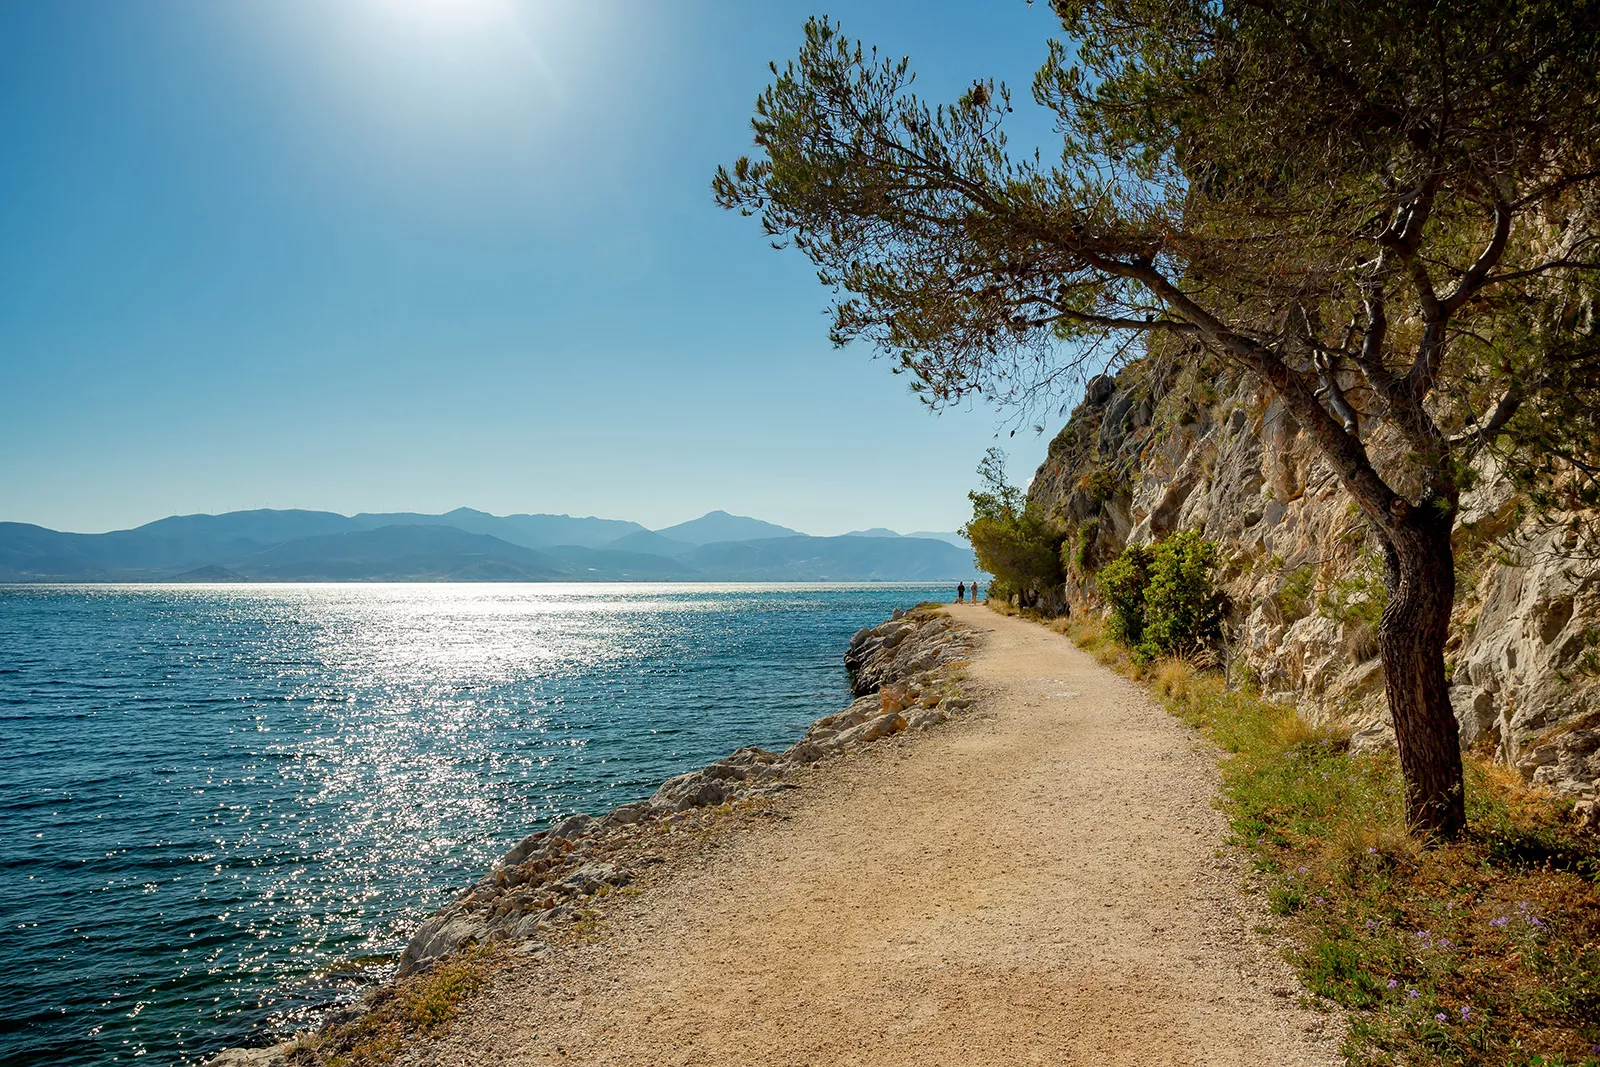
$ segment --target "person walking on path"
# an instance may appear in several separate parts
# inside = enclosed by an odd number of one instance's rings
[[[979,600],[979,586],[976,580],[971,585],[970,589],[972,602],[976,604]]]
[[[964,602],[965,596],[965,582],[958,582],[957,593],[957,603]]]

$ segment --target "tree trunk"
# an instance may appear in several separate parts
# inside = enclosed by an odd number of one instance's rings
[[[1393,720],[1405,786],[1405,816],[1412,833],[1450,839],[1465,827],[1463,775],[1458,726],[1449,701],[1443,654],[1454,595],[1453,552],[1450,541],[1451,515],[1427,506],[1416,509],[1406,520],[1384,532],[1385,575],[1389,598],[1380,623],[1379,640],[1386,696]]]

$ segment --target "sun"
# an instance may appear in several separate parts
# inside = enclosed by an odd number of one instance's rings
[[[480,29],[500,21],[508,12],[509,0],[380,0],[380,7],[397,18],[423,28],[445,31],[454,31]]]

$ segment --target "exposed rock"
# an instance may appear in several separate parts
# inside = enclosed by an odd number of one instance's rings
[[[941,613],[896,611],[888,623],[859,631],[852,639],[845,655],[845,664],[851,676],[853,693],[860,698],[876,692],[886,683],[909,678],[965,656],[971,651],[970,634],[950,617]]]
[[[246,1049],[242,1048],[228,1049],[217,1054],[207,1061],[205,1067],[280,1067],[288,1063],[288,1056],[293,1047],[292,1042],[261,1048]]]
[[[1168,382],[1172,391],[1153,405],[1124,379],[1103,400],[1094,389],[1053,443],[1028,492],[1068,537],[1087,540],[1090,560],[1102,564],[1129,543],[1148,543],[1181,529],[1199,529],[1223,550],[1222,585],[1231,605],[1228,630],[1231,667],[1255,678],[1269,696],[1294,700],[1314,721],[1346,724],[1359,747],[1392,743],[1374,626],[1384,595],[1378,556],[1351,498],[1282,405],[1248,380],[1224,375],[1203,383]],[[1567,531],[1523,525],[1502,479],[1483,477],[1484,488],[1464,496],[1456,544],[1460,581],[1448,658],[1453,666],[1451,698],[1464,746],[1479,746],[1532,780],[1575,794],[1600,791],[1600,566]],[[1379,469],[1392,471],[1403,449],[1381,429],[1367,441]],[[1095,601],[1088,575],[1073,574],[1064,597],[1084,608]],[[1110,499],[1095,497],[1088,473],[1113,473]]]
[[[1090,379],[1086,386],[1084,404],[1096,407],[1104,405],[1116,391],[1115,379],[1105,374],[1100,374]]]

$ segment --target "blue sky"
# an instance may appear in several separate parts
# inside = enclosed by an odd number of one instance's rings
[[[822,534],[869,526],[948,530],[963,521],[975,464],[1008,418],[980,408],[931,416],[865,348],[833,349],[826,340],[826,295],[803,256],[771,251],[754,221],[718,210],[708,192],[713,167],[748,150],[751,102],[770,77],[765,65],[794,53],[806,15],[829,13],[851,34],[913,59],[925,95],[951,99],[977,75],[1002,76],[1019,91],[1014,140],[1031,144],[1050,134],[1025,89],[1055,27],[1046,5],[1014,0],[838,3],[550,0],[150,0],[126,5],[7,0],[0,20],[0,518],[86,532],[125,527],[169,514],[267,506],[359,510],[549,511],[631,518],[659,528],[718,507]],[[1018,482],[1042,459],[1046,440],[1024,430],[1006,442]]]

